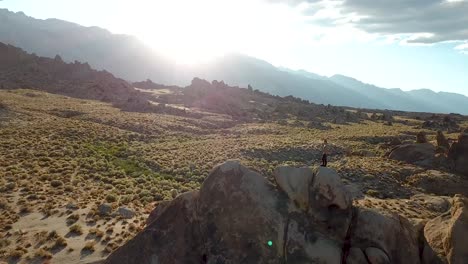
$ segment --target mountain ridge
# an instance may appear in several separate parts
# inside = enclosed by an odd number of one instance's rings
[[[162,55],[158,54],[135,37],[127,35],[113,34],[108,30],[97,27],[83,27],[78,24],[57,19],[36,19],[28,16],[22,12],[13,12],[0,8],[0,41],[46,57],[54,57],[57,53],[67,62],[79,61],[87,62],[94,68],[100,70],[104,69],[123,79],[133,82],[149,79],[161,84],[170,85],[187,86],[194,77],[210,80],[223,80],[227,83],[244,87],[250,85],[256,89],[276,95],[285,96],[291,95],[316,103],[359,108],[382,109],[423,112],[454,113],[468,114],[468,99],[465,95],[443,92],[434,92],[424,96],[420,90],[404,91],[398,88],[388,89],[365,83],[351,77],[338,74],[328,77],[302,70],[293,70],[282,67],[277,67],[266,61],[245,55],[237,54],[229,54],[203,65],[196,66],[187,66],[177,65]]]

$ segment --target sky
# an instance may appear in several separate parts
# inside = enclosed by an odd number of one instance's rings
[[[400,88],[404,90],[427,88],[437,91],[455,92],[468,95],[468,9],[468,0],[196,0],[98,0],[4,0],[0,1],[0,8],[6,8],[12,11],[22,11],[28,15],[40,19],[57,18],[88,26],[98,26],[109,30],[114,33],[134,35],[158,51],[171,56],[179,62],[194,64],[230,52],[242,53],[265,60],[276,66],[305,70],[323,75],[343,74],[384,88]]]

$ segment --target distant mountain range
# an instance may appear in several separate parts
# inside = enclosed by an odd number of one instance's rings
[[[229,54],[202,65],[194,66],[180,66],[145,45],[133,36],[113,34],[106,30],[96,27],[85,27],[72,23],[56,19],[41,20],[30,17],[21,12],[14,13],[0,8],[0,42],[7,43],[42,56],[53,57],[58,53],[65,61],[72,62],[76,60],[89,63],[93,68],[106,70],[117,76],[132,82],[150,79],[155,82],[168,85],[174,84],[182,86],[189,85],[194,76],[209,80],[222,80],[231,85],[246,87],[250,84],[253,88],[276,95],[284,96],[291,95],[305,99],[315,103],[354,107],[426,112],[455,113],[468,114],[468,97],[460,94],[441,92],[437,93],[427,89],[404,91],[400,89],[387,89],[364,83],[350,77],[339,75],[328,77],[301,70],[293,70],[281,67],[276,67],[265,61],[239,54]]]

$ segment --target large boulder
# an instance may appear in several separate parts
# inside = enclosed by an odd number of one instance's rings
[[[132,210],[128,208],[124,207],[119,207],[118,209],[118,213],[122,218],[126,219],[130,219],[134,217],[135,216],[135,212]]]
[[[419,248],[419,235],[407,219],[396,214],[384,213],[373,210],[360,208],[356,208],[355,216],[349,231],[349,243],[351,247],[360,248],[367,256],[371,263],[420,263]],[[372,257],[368,256],[372,253]]]
[[[452,207],[450,211],[428,222],[424,228],[424,235],[431,248],[441,257],[446,257],[447,262],[450,264],[465,264],[468,259],[468,249],[466,239],[468,236],[468,198],[458,195],[453,198]]]
[[[318,205],[320,207],[326,207],[335,206],[340,209],[345,210],[350,207],[352,202],[350,193],[346,189],[343,184],[339,175],[333,170],[329,168],[325,167],[318,167],[315,171],[310,193],[314,195],[310,199],[314,205]]]
[[[98,211],[101,216],[103,216],[111,214],[112,210],[113,210],[111,205],[106,203],[102,204],[101,203],[98,207]]]
[[[428,143],[420,143],[418,144],[407,144],[398,146],[393,149],[389,155],[389,158],[392,159],[405,162],[423,166],[432,166],[434,161],[435,155],[435,148],[432,144]]]
[[[261,175],[241,165],[235,161],[229,161],[214,168],[202,185],[200,190],[182,194],[171,201],[158,204],[147,223],[147,227],[135,237],[109,256],[105,263],[139,263],[144,264],[191,263],[341,263],[348,258],[354,258],[356,264],[363,260],[382,261],[388,260],[392,263],[419,263],[419,251],[412,232],[405,219],[353,208],[349,192],[343,185],[339,176],[334,170],[323,167],[317,169],[282,167],[278,168],[275,173],[276,186]]]
[[[466,176],[468,176],[468,131],[464,131],[464,132],[460,134],[458,138],[458,142],[453,143],[449,150],[448,155],[449,161],[450,159],[453,163],[453,169],[457,172],[462,174]]]
[[[448,196],[452,196],[456,194],[463,194],[468,196],[468,179],[460,175],[455,174],[447,172],[436,170],[427,170],[422,172],[414,174],[406,178],[405,183],[418,188],[422,190],[426,193],[432,193],[438,195]]]
[[[309,204],[309,186],[313,179],[313,174],[311,168],[300,168],[282,167],[278,167],[275,171],[275,175],[274,173],[276,183],[288,196],[290,200],[297,204],[296,206],[304,210],[308,210]]]

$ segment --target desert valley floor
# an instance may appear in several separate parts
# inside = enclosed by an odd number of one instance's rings
[[[391,141],[414,142],[418,132],[424,131],[435,146],[435,131],[421,128],[422,120],[395,116],[392,123],[370,119],[352,123],[325,123],[326,128],[314,128],[301,121],[287,119],[283,122],[255,121],[245,122],[233,120],[230,116],[194,109],[199,115],[195,117],[153,113],[126,112],[102,102],[74,98],[32,90],[21,89],[17,90],[0,90],[0,229],[0,261],[11,263],[88,263],[102,259],[144,228],[147,216],[160,201],[172,199],[179,193],[197,189],[214,166],[229,159],[238,159],[242,164],[258,171],[273,181],[272,174],[278,165],[305,166],[318,166],[321,158],[320,144],[326,138],[332,146],[329,166],[337,171],[345,184],[353,194],[354,205],[399,213],[417,224],[433,218],[447,210],[451,197],[458,193],[466,194],[468,190],[466,178],[443,169],[429,168],[389,159],[387,155],[393,146]],[[459,133],[444,133],[447,138],[456,139]],[[460,127],[468,127],[468,122],[462,121]]]

